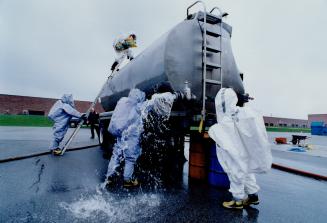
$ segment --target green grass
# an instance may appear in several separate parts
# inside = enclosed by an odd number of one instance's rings
[[[0,126],[25,126],[44,127],[48,127],[53,125],[53,122],[49,120],[46,116],[26,115],[0,115]]]
[[[26,115],[0,115],[0,126],[24,126],[45,127],[49,127],[53,125],[53,122],[46,117],[47,116]],[[308,128],[298,128],[278,127],[266,127],[267,131],[274,132],[301,132],[310,133],[312,129]],[[198,127],[191,127],[191,130],[198,130]]]
[[[281,127],[266,127],[266,130],[270,132],[298,132],[311,133],[311,129],[309,128],[297,128]]]

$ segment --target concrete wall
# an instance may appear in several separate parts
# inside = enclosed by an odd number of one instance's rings
[[[12,95],[0,94],[0,114],[34,114],[42,114],[47,115],[52,105],[59,99],[24,96]],[[78,111],[84,112],[88,109],[92,102],[86,101],[81,101],[75,100],[75,105]],[[95,108],[97,112],[103,112],[103,107],[98,103]]]
[[[325,122],[323,123],[327,124],[327,114],[309,114],[308,117],[309,124],[310,126],[312,122]]]
[[[270,117],[264,116],[264,121],[266,126],[277,127],[293,127],[298,128],[296,127],[307,128],[311,126],[309,125],[308,124],[308,120],[297,119],[293,119],[276,117]]]

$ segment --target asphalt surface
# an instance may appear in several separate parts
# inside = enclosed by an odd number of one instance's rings
[[[274,163],[289,167],[295,168],[301,170],[310,172],[325,176],[327,176],[327,158],[323,157],[320,157],[310,156],[300,153],[293,153],[274,150],[272,150],[273,157],[273,161]]]
[[[119,186],[110,190],[104,189],[102,185],[107,168],[108,161],[102,157],[102,150],[98,147],[79,151],[67,152],[63,157],[43,156],[0,164],[0,222],[326,222],[327,214],[324,203],[327,199],[327,182],[312,179],[272,169],[268,174],[257,176],[257,181],[261,187],[260,196],[261,203],[257,206],[241,211],[226,210],[221,207],[221,203],[229,196],[228,191],[188,180],[188,163],[186,162],[181,170],[176,170],[174,175],[179,176],[173,183],[156,186],[148,186],[145,182],[140,188],[133,190],[125,190]],[[10,139],[9,145],[15,148],[20,139]],[[90,142],[88,133],[86,131],[83,140]],[[33,143],[27,145],[40,145],[37,137]],[[297,162],[304,163],[309,161],[298,158]],[[36,133],[45,129],[34,129]],[[24,150],[30,150],[26,144]],[[323,165],[323,159],[318,167]],[[292,157],[287,159],[297,159]]]
[[[274,143],[272,147],[273,150],[277,150],[282,151],[307,155],[319,157],[323,157],[327,158],[327,137],[325,136],[321,136],[313,135],[306,133],[297,133],[277,132],[269,132],[268,135],[270,142]],[[303,145],[309,145],[310,149],[304,151],[306,152],[291,152],[290,150],[295,147],[291,142],[292,138],[292,135],[297,135],[308,136],[307,140],[301,141],[302,146]],[[287,140],[288,144],[286,145],[276,145],[275,142],[275,138],[277,137],[285,137]]]
[[[0,126],[0,159],[4,159],[17,156],[22,156],[37,153],[49,151],[50,146],[52,137],[52,128],[46,127],[8,127]],[[79,132],[76,137],[72,142],[71,147],[76,147],[92,145],[98,144],[97,139],[90,139],[90,129],[86,128],[82,128]],[[65,143],[67,139],[71,134],[74,129],[70,128],[67,133],[63,141]]]

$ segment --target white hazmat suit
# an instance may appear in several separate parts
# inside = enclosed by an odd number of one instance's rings
[[[81,117],[81,113],[76,110],[74,105],[73,96],[70,94],[64,94],[61,99],[56,102],[52,107],[49,112],[48,117],[52,120],[54,121],[53,132],[53,141],[51,145],[51,150],[58,148],[66,133],[69,127],[69,122],[72,117],[80,118]]]
[[[134,172],[134,167],[136,162],[142,151],[140,144],[140,137],[143,131],[143,123],[142,119],[147,117],[148,112],[153,111],[157,114],[165,118],[169,117],[172,106],[176,96],[170,93],[154,94],[150,100],[145,100],[145,93],[138,89],[131,89],[128,97],[123,97],[118,101],[112,116],[108,129],[111,134],[116,137],[116,142],[113,148],[113,153],[108,166],[107,177],[114,176],[117,172],[118,167],[120,166],[120,162],[124,159],[125,163],[123,176],[125,181],[131,180]]]
[[[132,89],[127,97],[121,98],[118,102],[113,113],[108,129],[111,134],[116,137],[117,141],[113,148],[113,152],[108,168],[107,177],[109,177],[116,173],[118,168],[120,165],[121,160],[125,159],[124,176],[124,180],[131,180],[134,170],[134,166],[137,160],[141,153],[141,148],[139,144],[140,136],[143,131],[143,126],[141,113],[142,107],[144,103],[145,97],[145,93],[137,89]]]
[[[262,117],[250,108],[246,107],[240,107],[236,106],[238,100],[236,94],[232,88],[222,88],[216,96],[215,101],[217,120],[218,123],[210,127],[209,132],[209,136],[215,141],[217,146],[216,149],[218,159],[225,172],[226,172],[230,181],[230,191],[236,200],[243,200],[247,198],[247,195],[257,193],[259,190],[254,173],[262,173],[266,172],[271,168],[272,160],[270,145]]]
[[[126,57],[129,59],[133,59],[133,53],[130,47],[130,44],[127,43],[129,43],[127,40],[129,36],[130,35],[123,35],[125,36],[120,36],[114,40],[113,46],[116,53],[116,56],[115,61],[119,64],[122,62],[125,57]]]

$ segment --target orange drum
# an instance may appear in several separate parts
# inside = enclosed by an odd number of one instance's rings
[[[275,138],[275,142],[278,144],[287,144],[287,138],[281,137],[277,137],[279,138]]]
[[[192,134],[191,132],[190,141],[189,162],[189,177],[193,179],[200,180],[206,180],[207,178],[208,157],[208,148],[206,148],[205,141],[208,141],[202,137],[204,136],[197,133]]]

